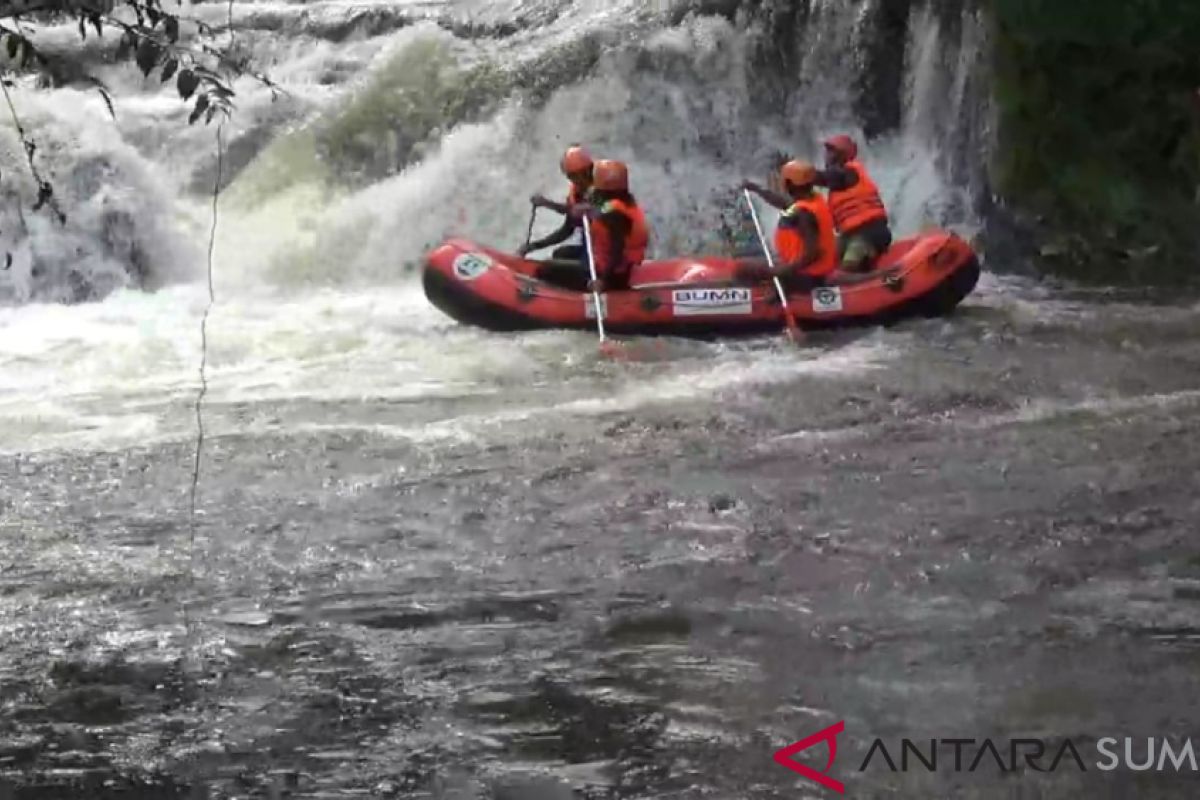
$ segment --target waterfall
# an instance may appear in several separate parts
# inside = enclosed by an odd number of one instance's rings
[[[717,245],[712,232],[739,179],[763,176],[765,156],[778,150],[818,160],[822,137],[842,131],[859,139],[863,158],[881,186],[899,236],[935,224],[972,234],[988,197],[986,155],[993,149],[986,67],[989,34],[983,17],[967,3],[873,0],[756,3],[556,3],[385,4],[352,8],[333,3],[234,3],[238,42],[288,93],[276,103],[249,78],[237,81],[237,109],[225,135],[229,142],[218,276],[225,283],[290,287],[405,282],[426,249],[451,232],[510,247],[523,236],[530,193],[561,193],[557,155],[572,140],[630,163],[634,188],[654,224],[653,256],[704,252]],[[0,125],[0,169],[8,199],[0,216],[0,239],[14,261],[0,276],[0,303],[95,301],[121,286],[148,290],[197,277],[215,154],[211,128],[188,126],[174,90],[126,65],[98,66],[114,91],[118,120],[108,119],[99,98],[75,86],[45,91],[20,82],[13,92],[68,216],[65,226],[29,209],[32,187],[11,126]],[[198,3],[190,10],[216,21],[225,9]],[[61,48],[71,45],[71,29],[47,29]]]

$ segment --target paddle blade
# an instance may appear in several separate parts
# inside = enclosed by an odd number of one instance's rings
[[[792,344],[799,345],[803,344],[805,340],[804,332],[796,325],[794,321],[789,320],[789,323],[785,330],[787,338]]]
[[[626,348],[620,343],[611,339],[605,339],[600,342],[599,351],[602,357],[614,360],[629,360],[629,354]]]
[[[611,339],[605,339],[600,345],[599,350],[601,357],[616,361],[631,362],[650,362],[670,360],[670,353],[664,341],[641,339],[619,341]]]

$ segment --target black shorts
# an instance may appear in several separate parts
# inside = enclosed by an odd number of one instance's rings
[[[552,251],[551,258],[557,260],[574,260],[582,262],[586,259],[586,248],[582,245],[567,245],[559,247]]]
[[[538,279],[559,287],[580,292],[586,291],[590,276],[590,272],[586,263],[579,261],[572,263],[560,263],[570,260],[569,257],[560,257],[558,252],[569,248],[560,248],[554,252],[554,257],[560,262],[543,263],[537,268],[536,275]]]
[[[841,269],[849,271],[861,270],[864,266],[868,268],[884,253],[890,248],[892,241],[892,234],[886,220],[882,219],[867,224],[838,236],[837,249],[837,260]],[[850,263],[847,262],[848,250],[850,257]]]

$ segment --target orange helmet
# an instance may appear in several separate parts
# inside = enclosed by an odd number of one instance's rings
[[[857,155],[857,148],[856,144],[852,138],[846,135],[837,135],[830,138],[824,142],[824,146],[830,150],[841,156],[844,161],[852,161]]]
[[[593,175],[595,189],[609,192],[628,191],[628,168],[623,162],[612,160],[601,160],[595,163]]]
[[[573,145],[566,150],[560,162],[561,171],[566,175],[582,172],[593,167],[593,161],[589,153],[581,145]]]
[[[816,181],[818,174],[816,168],[809,162],[801,160],[793,160],[784,164],[780,171],[780,175],[785,185],[789,183],[801,187],[812,185]]]

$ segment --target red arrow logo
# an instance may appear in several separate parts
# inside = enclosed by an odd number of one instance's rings
[[[837,735],[844,731],[844,720],[839,722],[819,732],[805,738],[775,752],[773,757],[775,762],[815,782],[840,794],[844,794],[844,784],[826,775],[834,763],[837,751]],[[794,760],[793,756],[821,742],[827,742],[829,757],[825,768],[819,772],[806,765]]]

